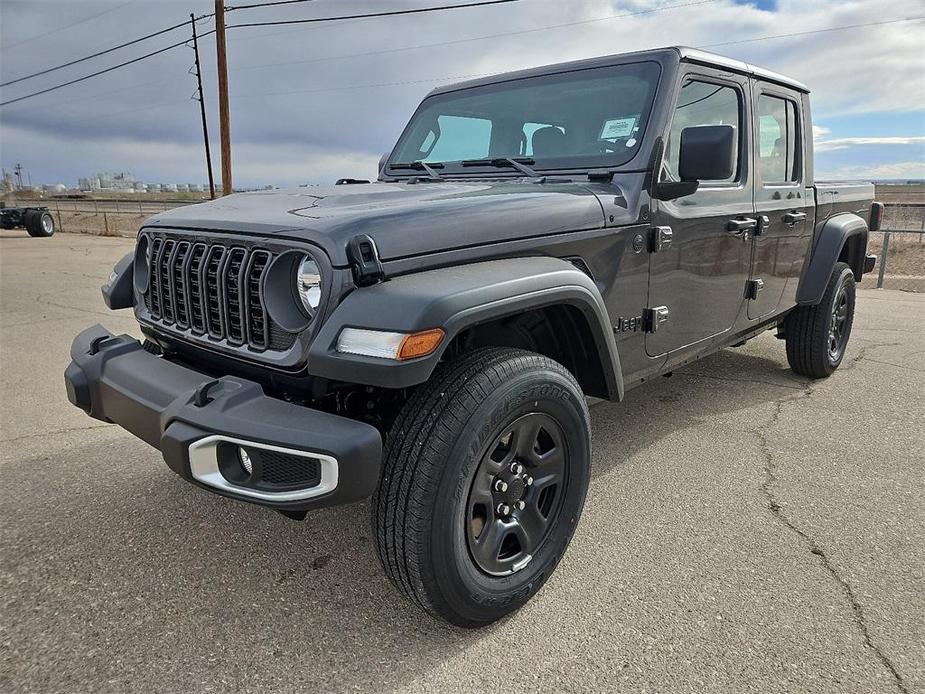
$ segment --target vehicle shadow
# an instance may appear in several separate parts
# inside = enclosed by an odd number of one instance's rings
[[[127,435],[18,462],[7,475],[7,521],[3,530],[4,563],[10,565],[6,604],[6,671],[30,676],[38,689],[134,689],[157,682],[153,689],[262,688],[310,691],[387,690],[414,682],[474,643],[495,637],[507,628],[505,622],[477,632],[455,629],[422,614],[397,594],[382,574],[371,543],[368,502],[318,511],[299,524],[265,509],[220,498],[185,483],[167,470],[158,454]],[[594,476],[603,475],[661,437],[721,413],[775,401],[804,384],[779,361],[728,350],[630,394],[623,404],[604,403],[593,406]]]

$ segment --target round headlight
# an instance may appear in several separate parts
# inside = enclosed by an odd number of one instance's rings
[[[321,277],[320,270],[316,262],[311,257],[305,256],[298,268],[296,282],[296,289],[306,313],[312,317],[321,303]]]

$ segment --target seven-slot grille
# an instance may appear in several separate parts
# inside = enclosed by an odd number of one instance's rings
[[[293,336],[279,329],[268,317],[262,295],[262,280],[269,267],[272,256],[268,250],[219,243],[160,236],[149,236],[150,252],[149,286],[145,296],[145,303],[152,319],[164,325],[190,331],[196,335],[222,340],[233,346],[247,346],[259,350],[288,348],[293,343]]]

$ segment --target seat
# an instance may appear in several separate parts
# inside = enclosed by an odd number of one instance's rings
[[[532,136],[532,148],[533,156],[546,157],[550,157],[561,156],[566,153],[566,140],[565,133],[557,127],[553,126],[548,126],[539,129],[534,132]]]

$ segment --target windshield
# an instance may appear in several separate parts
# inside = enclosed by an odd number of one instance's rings
[[[639,147],[649,114],[659,74],[659,66],[651,61],[535,77],[476,87],[435,95],[424,100],[407,127],[389,159],[390,172],[414,175],[413,162],[424,162],[442,174],[472,171],[462,165],[504,166],[503,161],[512,157],[537,169],[577,169],[618,166],[631,160]]]

